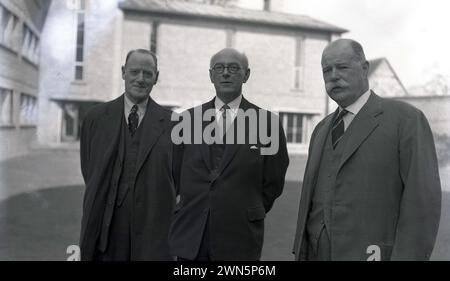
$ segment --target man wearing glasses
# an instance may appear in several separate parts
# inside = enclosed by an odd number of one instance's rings
[[[247,56],[231,48],[227,48],[220,51],[211,58],[210,67],[210,79],[216,89],[216,98],[200,106],[205,121],[208,110],[211,114],[212,120],[202,122],[202,132],[211,124],[216,124],[218,140],[211,143],[202,138],[202,144],[183,143],[181,166],[178,186],[179,200],[175,208],[169,235],[169,243],[172,255],[177,256],[179,260],[215,261],[220,260],[260,260],[263,242],[265,215],[271,208],[276,198],[282,194],[285,174],[289,163],[284,132],[277,119],[274,123],[266,122],[264,128],[278,145],[274,154],[265,155],[262,151],[268,144],[259,140],[255,143],[250,143],[249,132],[256,128],[261,129],[261,117],[274,118],[273,114],[260,108],[246,100],[242,94],[242,85],[247,82],[250,75]],[[249,112],[255,112],[258,118],[244,119],[245,126],[240,126],[240,117]],[[245,137],[245,142],[238,142],[237,137],[241,132]],[[189,116],[194,116],[194,112],[200,108],[188,109]]]

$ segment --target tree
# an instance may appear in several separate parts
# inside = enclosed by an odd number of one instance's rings
[[[435,96],[450,95],[450,76],[439,73],[434,73],[424,84],[414,86],[408,89],[409,94],[413,96]]]

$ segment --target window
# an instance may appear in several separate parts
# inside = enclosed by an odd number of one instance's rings
[[[38,64],[39,56],[39,39],[37,35],[25,24],[23,24],[22,41],[22,56],[26,58],[33,63],[37,65]]]
[[[79,139],[80,128],[79,123],[79,103],[63,103],[63,112],[62,135],[62,141],[66,142],[75,141]]]
[[[20,39],[18,35],[19,31],[19,20],[17,16],[1,5],[0,6],[0,44],[12,50],[17,52],[19,48],[19,41]]]
[[[0,88],[0,126],[4,126],[13,125],[13,94],[12,90],[4,89],[5,88]]]
[[[280,112],[279,114],[280,120],[282,124],[285,131],[286,137],[288,143],[301,144],[307,144],[309,140],[309,135],[311,120],[313,115],[309,114],[296,113],[288,112]]]
[[[155,54],[157,54],[157,42],[158,34],[159,22],[153,22],[152,25],[151,37],[150,46],[150,50]]]
[[[294,66],[293,70],[294,80],[293,86],[294,90],[303,90],[303,38],[299,37],[297,37],[295,41],[294,62]]]
[[[20,124],[23,125],[36,125],[37,123],[37,98],[33,96],[28,94],[22,93],[20,97]]]
[[[77,12],[77,28],[76,39],[75,60],[75,80],[84,80],[84,52],[85,30],[85,0],[79,0],[77,7],[78,8]]]

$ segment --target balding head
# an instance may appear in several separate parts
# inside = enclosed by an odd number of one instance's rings
[[[363,64],[366,60],[365,54],[363,48],[360,43],[354,40],[350,39],[337,39],[329,44],[324,50],[323,53],[324,55],[329,49],[338,48],[352,50],[356,58]]]
[[[366,60],[362,46],[356,41],[349,39],[339,39],[330,43],[324,50],[322,56],[322,67],[325,84],[328,95],[342,107],[345,108],[353,103],[363,94],[369,89],[368,80],[368,76],[369,64]]]
[[[248,60],[246,55],[232,48],[225,48],[212,56],[210,63],[210,79],[215,87],[217,97],[225,103],[231,102],[242,94],[242,85],[247,82],[250,75],[250,70],[248,67]]]
[[[233,48],[224,48],[212,56],[210,62],[210,66],[211,70],[212,68],[219,58],[224,57],[233,57],[237,59],[240,63],[242,68],[247,71],[249,65],[247,56],[243,53],[240,52]]]

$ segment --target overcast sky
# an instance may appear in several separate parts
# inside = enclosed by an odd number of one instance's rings
[[[450,25],[450,1],[446,0],[284,0],[283,9],[292,13],[305,14],[317,19],[339,26],[351,31],[341,37],[352,38],[362,43],[368,59],[383,57],[388,59],[402,81],[407,88],[419,84],[427,82],[434,74],[439,73],[450,77],[450,33],[447,29]],[[258,8],[262,1],[254,0],[241,0],[243,6]]]

